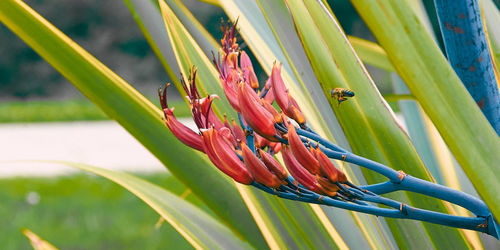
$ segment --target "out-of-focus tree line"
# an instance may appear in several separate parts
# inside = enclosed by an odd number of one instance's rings
[[[66,1],[62,0],[27,0],[26,3],[59,29],[114,71],[137,88],[144,90],[146,95],[154,95],[157,87],[169,79],[168,77],[146,41],[123,1],[119,0],[111,0],[105,1],[91,0]],[[63,77],[30,48],[3,25],[0,24],[0,100],[35,98],[50,98],[60,99],[80,95],[78,91]],[[201,3],[197,3],[203,7],[198,10],[201,21],[205,22],[210,30],[217,29],[222,11],[215,7]]]
[[[100,1],[96,0],[76,0],[72,1],[56,0],[26,0],[26,3],[68,36],[118,74],[141,91],[144,95],[155,96],[157,87],[169,80],[161,65],[146,41],[123,1],[119,0]],[[82,95],[72,85],[37,54],[3,25],[0,24],[0,101],[16,99],[64,99]],[[347,33],[373,40],[369,30],[361,20],[350,3],[346,1],[329,1]],[[226,17],[221,9],[195,0],[183,0],[185,4],[216,39],[220,38],[221,34],[219,28],[221,17]],[[261,70],[257,68],[259,78],[266,77]]]

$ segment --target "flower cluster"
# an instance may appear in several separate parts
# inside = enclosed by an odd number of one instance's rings
[[[290,184],[293,179],[289,177],[288,172],[295,180],[294,185],[322,195],[335,196],[346,180],[346,176],[339,170],[320,148],[317,143],[312,143],[297,134],[297,130],[307,129],[306,120],[298,104],[288,91],[281,76],[281,65],[274,64],[269,78],[261,89],[249,56],[239,48],[236,37],[237,31],[234,25],[228,24],[222,28],[224,34],[221,52],[217,57],[214,55],[213,61],[220,74],[220,80],[226,97],[233,109],[239,114],[240,127],[233,118],[230,123],[227,118],[219,119],[212,109],[212,102],[219,97],[215,95],[201,97],[196,86],[196,70],[193,66],[187,81],[181,76],[181,81],[189,101],[193,119],[199,131],[193,131],[178,121],[173,114],[173,109],[167,106],[166,89],[159,91],[160,100],[164,113],[167,126],[178,139],[188,146],[205,153],[216,167],[239,183],[246,184],[258,183],[267,187],[276,189]],[[287,171],[275,158],[275,154],[281,152]],[[272,105],[275,101],[279,110]]]
[[[236,37],[237,29],[229,23],[222,28],[225,36],[221,40],[222,48],[217,57],[213,54],[213,61],[219,73],[221,83],[225,96],[238,115],[239,125],[233,120],[229,121],[225,115],[221,120],[212,109],[212,103],[220,97],[215,95],[201,96],[196,85],[196,68],[192,68],[187,77],[181,76],[181,83],[187,95],[193,119],[198,129],[194,131],[178,121],[174,115],[174,108],[169,108],[167,102],[167,88],[159,90],[160,101],[164,113],[166,125],[177,138],[186,145],[204,153],[218,169],[239,183],[255,186],[261,190],[283,198],[305,202],[322,204],[380,216],[418,220],[483,232],[498,237],[495,225],[491,212],[481,200],[461,192],[407,175],[382,164],[351,153],[321,137],[308,127],[304,115],[295,99],[289,93],[281,76],[281,65],[274,64],[269,78],[261,88],[249,57],[245,52],[240,50]],[[402,190],[414,192],[440,199],[462,206],[475,214],[478,217],[461,217],[412,207],[401,202],[387,198],[380,195]],[[331,159],[342,160],[374,171],[388,178],[386,182],[363,186],[357,186],[349,182],[343,172],[336,167]],[[351,90],[336,88],[331,91],[331,97],[338,101],[338,105],[355,95]],[[276,154],[281,154],[285,168],[275,159]]]

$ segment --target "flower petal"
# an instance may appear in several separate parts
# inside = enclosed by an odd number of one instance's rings
[[[166,121],[165,122],[167,126],[177,139],[178,139],[186,145],[199,151],[204,152],[201,136],[195,132],[188,127],[178,121],[173,114],[174,109],[164,108],[164,113]]]
[[[255,181],[268,187],[275,188],[280,187],[281,183],[280,179],[269,170],[264,164],[250,149],[246,144],[242,143],[241,145],[244,162],[247,167],[254,177]]]
[[[263,150],[261,149],[257,149],[258,152],[262,160],[268,169],[276,175],[280,180],[284,180],[288,177],[288,173],[286,171],[278,161],[272,156]]]
[[[333,163],[319,148],[314,149],[314,148],[311,150],[318,161],[320,165],[320,169],[321,175],[325,177],[331,181],[332,182],[336,182],[338,181],[338,177],[340,170],[337,169]]]
[[[272,87],[271,89],[273,92],[274,97],[279,107],[280,107],[285,113],[289,105],[288,103],[289,101],[288,95],[288,91],[285,85],[281,76],[281,65],[277,66],[277,64],[274,64],[272,69],[271,78],[270,76],[271,80]]]
[[[297,160],[292,153],[289,147],[283,144],[282,153],[283,159],[288,170],[293,177],[301,184],[308,189],[314,192],[320,192],[319,185],[315,177],[306,170]]]
[[[251,174],[236,154],[231,147],[217,131],[212,128],[202,131],[202,136],[206,150],[207,154],[212,162],[223,172],[232,178],[236,181],[243,184],[248,184],[252,183],[253,179]]]
[[[262,106],[257,100],[252,97],[252,92],[255,93],[247,84],[241,83],[238,86],[238,93],[239,105],[241,109],[241,113],[243,117],[247,123],[254,131],[258,133],[265,138],[272,141],[278,141],[274,137],[276,134],[276,130],[274,126],[275,123],[273,115]]]
[[[259,88],[259,84],[255,73],[251,62],[249,57],[245,51],[242,51],[240,57],[240,66],[246,81],[253,89],[257,89]]]
[[[237,125],[234,119],[232,121],[232,127],[234,134],[235,138],[241,142],[247,143],[246,142],[246,138],[245,134],[241,128],[238,124]]]
[[[320,166],[318,160],[316,160],[312,153],[308,150],[296,132],[294,125],[288,125],[288,138],[289,144],[293,154],[300,164],[306,168],[311,174],[315,175],[320,173]]]

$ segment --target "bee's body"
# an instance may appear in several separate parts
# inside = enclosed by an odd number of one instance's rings
[[[347,89],[340,88],[336,88],[331,91],[331,97],[332,97],[338,100],[338,102],[339,106],[341,102],[346,101],[348,97],[352,97],[356,94],[354,92]]]

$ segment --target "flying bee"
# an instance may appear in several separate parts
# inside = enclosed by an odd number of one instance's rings
[[[341,102],[348,100],[347,98],[352,97],[356,94],[352,91],[347,89],[340,88],[336,88],[332,90],[331,91],[331,97],[335,98],[338,102],[338,106],[340,106]]]

